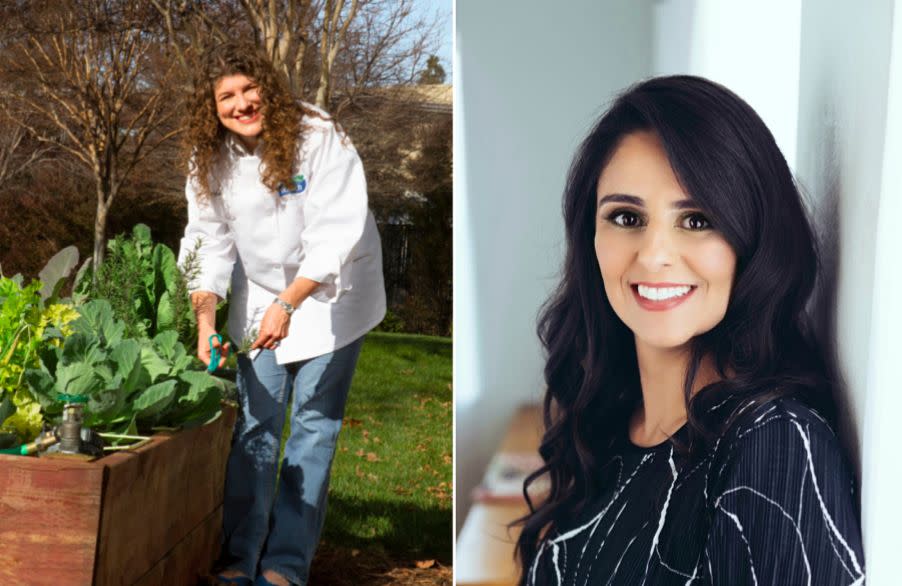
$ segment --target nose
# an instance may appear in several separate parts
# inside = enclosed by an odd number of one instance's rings
[[[236,101],[235,103],[236,107],[239,111],[243,111],[247,109],[249,102],[249,100],[245,97],[243,93],[239,92],[236,96]]]
[[[650,272],[658,271],[663,268],[672,266],[678,253],[675,248],[676,244],[671,229],[662,223],[661,225],[648,225],[642,235],[637,256],[638,261],[644,269]]]

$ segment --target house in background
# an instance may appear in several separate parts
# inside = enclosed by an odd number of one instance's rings
[[[362,158],[367,175],[370,204],[377,221],[382,242],[383,264],[389,313],[384,328],[441,335],[451,335],[451,160],[452,86],[448,84],[419,84],[372,89],[357,96],[343,118]]]

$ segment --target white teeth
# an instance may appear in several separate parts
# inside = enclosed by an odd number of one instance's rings
[[[655,288],[639,284],[638,287],[638,292],[641,297],[655,301],[668,299],[685,295],[691,290],[691,286],[684,286]]]

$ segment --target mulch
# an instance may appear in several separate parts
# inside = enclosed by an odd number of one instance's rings
[[[412,586],[452,586],[452,566],[443,564],[437,560],[400,560],[394,559],[378,551],[349,549],[322,543],[318,550],[312,566],[309,582],[311,586],[385,586],[389,585]]]

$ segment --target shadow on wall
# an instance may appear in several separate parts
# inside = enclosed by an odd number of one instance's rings
[[[842,157],[837,140],[835,123],[830,122],[820,145],[820,156],[815,166],[823,183],[813,187],[821,196],[815,203],[809,192],[800,186],[806,199],[813,208],[812,215],[819,250],[820,264],[816,286],[809,307],[814,327],[814,334],[824,350],[829,378],[836,382],[834,387],[839,439],[860,482],[861,474],[860,441],[854,418],[848,387],[839,362],[837,325],[840,247],[840,219],[839,215],[841,178],[839,161]],[[823,105],[817,110],[822,111],[831,110],[829,105]],[[832,121],[836,119],[833,114],[823,118]]]

